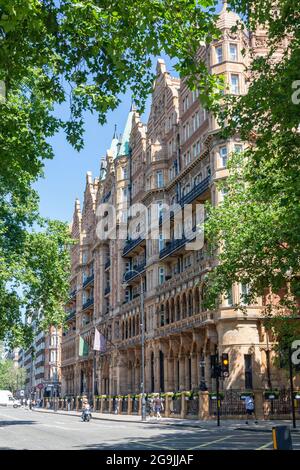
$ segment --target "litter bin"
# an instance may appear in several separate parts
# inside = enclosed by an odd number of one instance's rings
[[[276,426],[272,428],[273,446],[274,450],[293,450],[292,443],[291,432],[289,427],[287,426]]]

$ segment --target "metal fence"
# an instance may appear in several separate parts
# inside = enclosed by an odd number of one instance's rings
[[[264,412],[265,416],[272,419],[274,416],[289,415],[291,414],[292,407],[291,398],[291,394],[290,390],[285,389],[279,391],[279,396],[272,400],[264,400]],[[296,416],[300,416],[300,400],[295,400],[294,402],[295,406],[295,410]]]
[[[103,413],[108,413],[109,411],[109,400],[107,399],[106,398],[103,402],[103,409],[102,407]]]
[[[187,402],[187,415],[197,415],[198,417],[199,411],[199,397],[197,396],[190,399]]]
[[[174,414],[181,414],[182,405],[181,398],[182,397],[177,397],[179,398],[172,399],[170,406],[170,409],[171,415]]]
[[[221,393],[225,396],[221,400],[220,413],[221,416],[236,416],[245,414],[245,402],[240,397],[244,391],[236,390],[227,390]],[[210,398],[209,403],[209,413],[212,417],[217,415],[217,400]]]
[[[122,400],[121,409],[122,413],[127,414],[128,412],[128,399],[124,398]]]
[[[139,399],[135,398],[132,401],[132,414],[138,414],[139,410]]]

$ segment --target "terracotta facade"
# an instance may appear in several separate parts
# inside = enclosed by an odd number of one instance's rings
[[[264,389],[270,385],[277,386],[282,382],[281,372],[273,368],[267,370],[267,355],[272,346],[272,338],[268,337],[261,320],[261,299],[247,307],[247,315],[233,308],[248,286],[234,285],[230,294],[222,299],[218,309],[211,311],[204,310],[205,276],[217,263],[217,254],[208,252],[206,245],[198,250],[187,250],[185,242],[177,242],[175,236],[175,215],[171,223],[169,240],[163,235],[161,240],[147,239],[147,216],[151,204],[163,204],[192,205],[191,222],[195,226],[195,206],[208,200],[217,205],[225,195],[215,185],[227,176],[226,162],[232,152],[241,150],[248,144],[237,137],[224,141],[219,139],[217,121],[200,105],[197,91],[190,91],[184,81],[170,76],[162,59],[157,62],[157,77],[154,83],[151,108],[147,125],[143,124],[137,111],[132,106],[122,138],[115,134],[111,146],[101,164],[99,179],[87,174],[83,206],[76,200],[71,234],[79,241],[72,249],[72,276],[70,282],[70,300],[68,306],[68,326],[62,340],[62,395],[101,394],[132,394],[141,392],[141,321],[140,282],[143,281],[146,343],[145,360],[145,392],[163,392],[201,388],[215,391],[215,380],[211,378],[212,355],[229,353],[230,374],[221,384],[222,389]],[[248,79],[246,68],[249,58],[242,55],[242,49],[261,48],[263,35],[247,34],[243,32],[232,33],[230,29],[238,17],[224,8],[218,18],[223,37],[217,42],[201,47],[199,52],[204,58],[211,73],[225,75],[230,93],[246,94]],[[104,223],[98,208],[106,203],[115,209],[117,218],[116,239],[104,240],[97,236],[101,227],[112,230],[108,214]],[[139,213],[130,219],[129,224],[138,238],[126,241],[118,236],[125,222],[125,209],[141,202],[146,208],[146,214]],[[92,352],[95,327],[107,338],[107,351],[102,354]],[[85,356],[79,355],[80,336],[89,346],[89,352]]]

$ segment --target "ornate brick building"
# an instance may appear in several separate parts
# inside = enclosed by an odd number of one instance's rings
[[[187,250],[187,238],[176,238],[176,215],[171,219],[169,237],[164,236],[163,204],[176,204],[180,213],[186,204],[191,204],[191,223],[193,230],[196,224],[196,205],[209,200],[215,205],[225,196],[217,186],[217,182],[227,177],[226,164],[231,152],[242,150],[246,144],[237,137],[224,141],[219,139],[216,119],[202,107],[196,91],[190,91],[185,81],[170,76],[163,60],[158,60],[150,113],[147,124],[143,124],[137,111],[132,106],[122,137],[118,138],[115,132],[110,148],[101,164],[99,177],[93,180],[91,174],[87,173],[83,207],[76,200],[71,233],[79,242],[72,248],[72,272],[68,310],[68,327],[64,333],[62,344],[62,394],[79,395],[83,393],[114,394],[140,393],[141,379],[141,315],[140,288],[143,281],[146,343],[145,360],[145,392],[188,390],[200,387],[213,390],[216,382],[211,377],[212,357],[217,353],[229,353],[230,375],[220,384],[224,388],[242,389],[264,388],[270,384],[277,385],[280,378],[279,371],[267,369],[267,356],[272,343],[261,322],[261,300],[257,298],[257,304],[247,306],[247,315],[234,307],[248,287],[235,284],[215,311],[206,311],[203,306],[206,273],[217,263],[217,253],[209,253],[205,244],[199,250]],[[245,31],[231,33],[231,27],[236,23],[237,15],[226,10],[226,4],[220,13],[218,24],[222,32],[221,40],[200,47],[200,52],[212,74],[224,74],[228,85],[228,93],[246,94],[248,79],[246,69],[250,55],[242,56],[242,48],[247,51],[251,48],[259,54],[263,46],[263,34],[256,35]],[[146,208],[146,213],[131,214],[130,224],[135,223],[134,236],[125,241],[119,235],[124,223],[125,208],[141,202]],[[157,217],[160,223],[159,240],[147,239],[147,220],[150,208],[158,207]],[[104,240],[98,236],[100,228],[111,230],[109,206],[115,208],[117,220],[117,238]],[[95,326],[107,339],[107,350],[104,354],[94,353],[92,347]],[[90,346],[84,356],[80,351],[80,337]],[[104,203],[109,204],[105,221],[101,216],[105,215]]]

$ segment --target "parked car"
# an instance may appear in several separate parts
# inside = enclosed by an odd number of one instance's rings
[[[8,390],[0,390],[0,405],[3,406],[8,406],[13,405],[14,399],[13,394]]]

